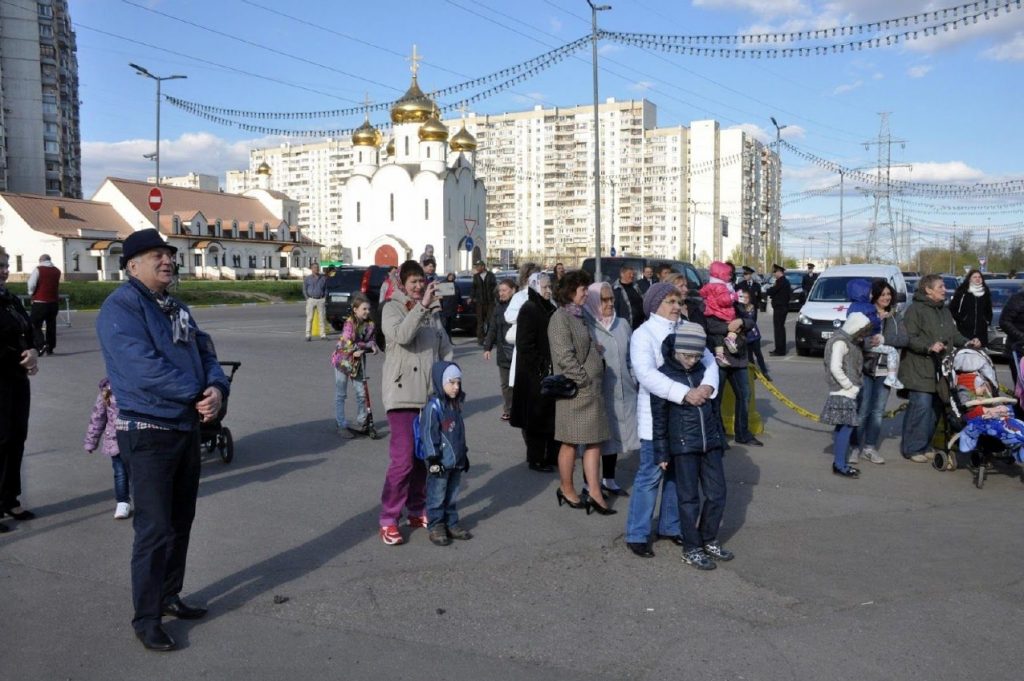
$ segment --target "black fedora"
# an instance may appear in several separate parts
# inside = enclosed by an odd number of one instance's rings
[[[176,254],[177,248],[169,243],[165,242],[157,230],[151,228],[137,231],[132,234],[123,241],[123,252],[120,261],[121,269],[125,269],[129,261],[134,257],[146,251],[158,248],[165,248],[170,250],[172,254]]]

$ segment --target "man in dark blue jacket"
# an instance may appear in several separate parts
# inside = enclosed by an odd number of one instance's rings
[[[183,584],[190,531],[195,512],[200,470],[199,422],[215,420],[231,386],[219,365],[210,337],[199,329],[186,307],[166,293],[174,275],[173,259],[176,249],[165,243],[155,228],[136,231],[124,241],[121,263],[129,278],[105,300],[97,320],[97,330],[112,390],[118,401],[117,439],[121,455],[126,461],[134,494],[134,542],[132,556],[133,628],[147,650],[171,651],[176,644],[160,625],[162,614],[190,620],[202,617],[207,610],[186,605],[179,596]]]

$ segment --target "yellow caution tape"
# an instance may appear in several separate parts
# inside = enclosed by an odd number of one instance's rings
[[[821,422],[818,415],[798,405],[781,392],[774,384],[766,379],[762,373],[755,368],[754,373],[757,380],[775,397],[784,405],[799,415],[815,422]],[[904,403],[895,409],[884,413],[883,417],[888,419],[894,417],[908,407],[908,403]]]

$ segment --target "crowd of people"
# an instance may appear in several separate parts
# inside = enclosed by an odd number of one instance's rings
[[[762,293],[750,269],[713,262],[708,283],[693,293],[684,274],[622,266],[614,282],[594,282],[586,271],[558,269],[551,276],[534,263],[523,263],[516,278],[497,280],[480,265],[474,282],[481,320],[477,336],[485,360],[495,360],[502,399],[501,419],[521,431],[529,471],[558,474],[556,505],[605,516],[615,515],[614,497],[628,498],[625,543],[636,557],[653,557],[655,540],[666,539],[681,548],[683,563],[705,571],[734,558],[718,537],[728,497],[723,455],[730,447],[723,418],[723,389],[728,383],[734,396],[733,443],[761,447],[749,426],[750,362],[769,380],[757,322]],[[148,650],[172,650],[176,644],[161,626],[161,617],[201,618],[206,610],[186,604],[180,597],[198,488],[200,424],[221,416],[230,388],[209,338],[170,292],[175,251],[153,230],[142,230],[125,239],[122,261],[127,281],[105,300],[96,323],[107,375],[100,385],[83,448],[109,455],[114,475],[115,518],[133,517],[132,588],[135,633]],[[942,276],[925,275],[905,313],[896,314],[897,294],[887,280],[853,280],[847,289],[852,305],[845,321],[825,346],[827,395],[819,420],[834,427],[832,471],[843,478],[857,478],[860,460],[880,465],[881,419],[892,390],[907,390],[900,454],[912,462],[928,462],[935,454],[931,444],[941,410],[934,358],[956,347],[984,348],[992,315],[991,296],[980,273],[971,271],[948,305]],[[380,327],[387,342],[380,394],[389,427],[389,461],[381,493],[379,539],[389,546],[406,542],[401,526],[426,528],[436,546],[473,538],[459,523],[458,492],[470,464],[463,413],[462,369],[456,363],[432,264],[409,260],[396,269],[381,294]],[[39,337],[21,301],[6,288],[10,259],[0,250],[0,517],[20,521],[35,516],[21,505],[21,467],[28,424],[31,377],[38,372]],[[356,294],[331,359],[336,385],[335,419],[342,438],[366,433],[365,359],[379,350],[370,299]],[[1007,303],[1001,322],[1009,345],[1024,343],[1024,292]],[[773,303],[773,322],[785,321],[789,285],[780,266],[774,266],[774,282],[764,293]],[[619,454],[639,454],[633,484],[621,485],[615,474]],[[970,395],[993,394],[992,378],[975,366]],[[323,297],[315,279],[304,283],[309,318]],[[983,407],[974,415],[992,422],[1010,418],[1007,408]],[[349,385],[357,395],[356,423],[349,424],[345,409]],[[776,334],[774,354],[785,354],[784,334]],[[582,459],[582,479],[577,486],[576,459]]]

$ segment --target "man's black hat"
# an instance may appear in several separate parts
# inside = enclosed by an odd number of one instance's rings
[[[773,272],[780,272],[785,273],[785,268],[778,264],[773,264],[772,269]]]
[[[174,255],[177,251],[177,248],[164,241],[157,230],[151,228],[137,231],[132,234],[123,241],[123,252],[120,261],[121,269],[125,269],[129,261],[134,257],[144,252],[158,248],[168,248]]]
[[[756,270],[748,266],[744,266],[743,265],[742,270],[744,274],[754,274]]]

